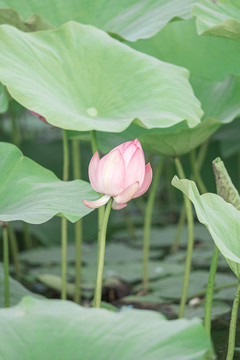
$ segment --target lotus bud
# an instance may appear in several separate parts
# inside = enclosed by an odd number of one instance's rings
[[[95,153],[92,158],[89,165],[89,179],[93,189],[99,193],[105,194],[101,198],[95,201],[88,201],[84,200],[85,205],[90,208],[97,208],[107,203],[112,196],[113,200],[112,208],[116,210],[124,208],[131,199],[138,197],[145,193],[148,189],[152,180],[152,171],[150,163],[145,166],[145,157],[140,143],[137,138],[136,140],[123,143],[115,148],[99,160],[98,152]]]

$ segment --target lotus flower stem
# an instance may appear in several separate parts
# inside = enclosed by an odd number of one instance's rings
[[[177,229],[175,237],[172,245],[170,251],[172,254],[176,253],[179,247],[180,239],[185,222],[186,218],[186,210],[184,205],[182,205],[182,206],[179,219],[177,226]]]
[[[10,299],[9,280],[9,251],[8,236],[7,223],[3,222],[2,221],[3,239],[3,252],[4,272],[4,303],[5,307],[9,307],[10,305]]]
[[[231,319],[230,324],[229,333],[228,350],[226,360],[232,360],[234,355],[235,346],[236,326],[238,313],[240,296],[240,282],[239,280],[238,285],[236,291],[234,300],[232,308]]]
[[[98,250],[98,257],[97,274],[95,291],[94,298],[94,307],[99,308],[101,304],[102,290],[103,273],[104,265],[105,250],[106,242],[106,238],[107,226],[110,213],[113,200],[111,197],[106,206],[105,213],[104,211],[103,221],[101,229],[99,245]]]
[[[75,248],[76,252],[75,261],[75,288],[74,301],[79,304],[81,303],[81,281],[82,259],[82,218],[75,223]],[[73,139],[72,142],[73,165],[73,175],[74,179],[80,179],[81,177],[81,166],[80,147],[80,143],[78,139]]]
[[[204,325],[205,329],[209,336],[211,335],[211,316],[212,302],[214,290],[215,278],[216,273],[218,264],[219,253],[219,249],[218,249],[215,244],[214,249],[214,251],[212,259],[209,273],[207,289],[206,294],[205,304]]]
[[[8,228],[9,240],[11,255],[15,270],[15,274],[17,279],[19,280],[20,278],[20,263],[18,253],[19,253],[18,249],[18,245],[15,232],[11,224],[11,222],[8,222]]]
[[[62,253],[62,284],[61,295],[61,299],[65,300],[67,297],[67,245],[68,241],[67,236],[67,219],[63,217],[61,220],[61,231]],[[68,142],[67,133],[64,129],[63,132],[63,180],[67,182],[69,175],[69,155]]]
[[[164,157],[160,157],[160,159],[155,169],[154,175],[151,187],[149,193],[146,208],[144,220],[144,224],[143,247],[143,290],[147,292],[149,289],[149,258],[150,240],[150,236],[152,219],[152,215],[156,194],[157,189],[162,171],[163,166],[164,162]]]
[[[98,248],[100,245],[101,227],[102,225],[104,213],[104,206],[98,208],[98,231],[97,229],[98,237]],[[97,131],[93,130],[91,132],[91,140],[92,152],[94,155],[97,151],[98,153],[98,146],[97,141],[96,132]]]
[[[182,294],[180,303],[179,318],[182,318],[184,315],[188,289],[189,284],[189,280],[191,269],[192,256],[194,240],[194,226],[193,215],[192,206],[190,201],[184,194],[184,201],[186,212],[187,221],[188,227],[188,242],[186,258],[185,265],[184,281],[183,283]],[[174,159],[179,178],[185,178],[185,176],[180,160],[177,158]]]

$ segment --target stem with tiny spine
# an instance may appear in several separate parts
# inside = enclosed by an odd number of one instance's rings
[[[193,215],[192,206],[190,201],[184,194],[184,201],[186,212],[187,221],[188,227],[188,242],[186,258],[185,263],[185,269],[183,286],[182,290],[182,294],[180,303],[179,318],[182,318],[184,315],[188,289],[189,284],[189,280],[191,269],[192,256],[194,240],[194,226]],[[178,175],[180,179],[184,179],[185,175],[180,161],[178,158],[174,159]]]
[[[172,245],[170,251],[171,254],[176,253],[179,247],[180,241],[180,239],[185,222],[186,218],[186,210],[184,204],[181,209],[179,220],[177,225],[177,229],[175,237]]]
[[[206,293],[205,305],[204,322],[204,326],[209,336],[211,335],[211,317],[212,303],[214,291],[215,278],[217,270],[219,254],[219,250],[215,244],[214,246],[214,252],[212,257],[210,269],[209,273],[208,282]]]
[[[112,197],[107,203],[103,218],[100,235],[99,241],[98,254],[98,260],[97,271],[96,284],[94,296],[94,307],[99,308],[100,308],[101,304],[102,290],[103,272],[104,266],[104,260],[105,254],[106,240],[107,226],[110,213],[113,200]]]
[[[20,263],[18,253],[19,253],[18,249],[18,245],[15,232],[10,222],[8,222],[8,229],[9,241],[11,256],[14,266],[16,279],[19,280],[20,278]]]
[[[240,296],[240,282],[239,280],[237,287],[233,304],[232,309],[229,331],[228,350],[226,360],[232,360],[234,355],[235,347],[236,327],[238,313]]]
[[[215,278],[217,270],[219,254],[219,250],[215,244],[214,246],[214,250],[212,258],[210,267],[207,287],[206,292],[205,304],[204,319],[204,326],[209,336],[211,335],[211,316],[213,297],[214,292]],[[199,188],[201,194],[206,193],[207,191],[206,187],[201,177],[200,173],[200,169],[204,158],[201,152],[201,157],[202,161],[199,165],[196,159],[196,154],[194,149],[190,154],[191,165],[194,177],[197,184]],[[205,150],[208,144],[207,141],[205,147],[200,148]]]
[[[195,150],[192,150],[190,153],[190,161],[193,174],[193,176],[197,184],[199,189],[202,194],[207,192],[206,186],[205,185],[203,181],[199,170],[199,166],[197,164],[196,154]]]
[[[75,248],[76,252],[75,257],[75,288],[74,301],[79,304],[81,303],[81,281],[82,259],[82,218],[75,223]],[[73,139],[72,141],[72,145],[73,167],[73,178],[76,179],[80,179],[81,177],[81,164],[80,147],[80,143],[78,139]]]
[[[64,217],[62,217],[61,222],[61,231],[62,253],[62,284],[61,295],[61,299],[64,300],[67,298],[67,245],[68,241],[67,232],[67,219]],[[69,156],[68,141],[67,134],[66,130],[63,130],[63,181],[68,181],[69,171]]]
[[[153,209],[156,196],[157,187],[159,182],[162,171],[164,161],[164,157],[160,157],[160,159],[155,169],[152,184],[150,188],[147,202],[144,220],[144,224],[143,247],[143,280],[142,278],[143,284],[143,289],[146,293],[149,289],[149,268],[148,270],[149,262],[150,237],[152,218]]]
[[[10,305],[10,298],[9,279],[9,255],[8,236],[7,223],[2,223],[3,239],[3,252],[4,272],[4,303],[5,307],[9,307]]]

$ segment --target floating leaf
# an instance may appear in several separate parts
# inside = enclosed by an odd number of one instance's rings
[[[235,275],[240,279],[240,229],[239,225],[240,221],[240,212],[231,204],[225,201],[219,196],[215,194],[209,193],[201,195],[199,193],[195,183],[186,179],[180,180],[175,176],[172,181],[172,184],[183,192],[194,204],[199,221],[206,225],[216,245],[224,256]]]
[[[149,0],[145,1],[133,0],[123,0],[120,2],[117,0],[91,0],[91,2],[84,0],[79,1],[75,0],[70,0],[67,2],[64,0],[41,0],[41,3],[37,0],[0,0],[0,8],[11,8],[18,11],[25,19],[29,17],[33,14],[39,14],[49,22],[57,27],[65,23],[70,20],[74,20],[86,24],[91,24],[103,30],[115,33],[131,41],[135,41],[140,38],[147,38],[152,36],[168,23],[167,22],[176,17],[187,18],[191,17],[191,9],[196,0]],[[0,9],[0,18],[2,13],[5,9]]]
[[[193,10],[193,14],[197,19],[196,21],[197,29],[200,34],[209,35],[220,37],[225,37],[233,40],[240,41],[240,5],[238,0],[219,0],[216,2],[206,0],[195,5]]]
[[[140,360],[146,359],[150,360],[171,358],[172,360],[203,359],[211,354],[211,343],[203,328],[201,322],[196,318],[190,321],[185,319],[169,321],[163,319],[157,312],[128,309],[117,313],[102,309],[86,309],[68,301],[51,300],[41,301],[26,297],[17,307],[0,311],[1,320],[0,329],[1,342],[0,355],[1,359],[16,360],[24,360],[28,357],[38,360],[48,360],[54,357],[59,360],[86,358],[90,360],[96,359],[100,360],[114,358],[121,360],[127,360],[133,357]],[[12,345],[13,335],[19,340]]]
[[[105,33],[93,27],[71,22],[54,31],[43,31],[32,33],[25,33],[6,25],[1,26],[0,33],[0,79],[7,87],[12,97],[24,106],[44,116],[51,125],[67,129],[83,131],[95,129],[103,131],[112,131],[119,132],[125,129],[136,117],[146,128],[157,127],[169,127],[185,120],[191,128],[199,123],[202,112],[198,101],[194,96],[188,81],[188,73],[185,69],[162,62],[140,53],[113,39]],[[47,67],[42,66],[47,63]]]
[[[22,220],[29,223],[35,224],[39,224],[47,221],[55,215],[62,215],[71,221],[74,222],[91,212],[83,203],[83,199],[95,199],[98,197],[89,184],[81,180],[77,180],[69,182],[60,181],[52,172],[42,167],[30,159],[25,157],[17,147],[11,144],[5,143],[0,143],[0,220],[6,221]]]

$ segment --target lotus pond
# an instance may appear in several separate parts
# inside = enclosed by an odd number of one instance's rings
[[[240,290],[240,80],[240,3],[235,0],[133,0],[129,1],[77,0],[0,0],[0,301],[0,360],[163,360],[240,359],[240,329],[239,312]]]

